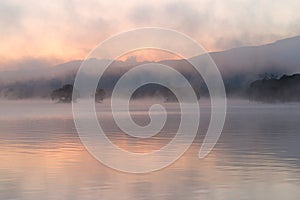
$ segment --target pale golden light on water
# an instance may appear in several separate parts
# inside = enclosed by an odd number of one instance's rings
[[[9,118],[5,120],[2,113],[0,121],[1,128],[0,133],[0,194],[3,199],[15,198],[24,199],[39,199],[43,197],[47,199],[65,199],[69,198],[92,199],[138,199],[149,197],[153,198],[176,199],[188,198],[193,199],[233,199],[243,196],[258,199],[281,199],[285,197],[291,199],[299,195],[300,176],[299,167],[298,129],[299,105],[281,106],[268,106],[243,102],[235,102],[229,106],[228,119],[219,142],[213,151],[205,159],[199,160],[198,153],[203,136],[200,135],[186,153],[176,162],[167,168],[153,173],[136,175],[123,173],[113,170],[105,166],[92,157],[83,146],[76,132],[72,118],[70,104],[55,104],[48,102],[34,103],[34,107],[44,110],[38,114],[29,113],[28,118],[18,113],[28,112],[31,103],[11,102],[0,105],[1,110],[10,110]],[[170,138],[162,137],[153,140],[132,142],[128,136],[119,137],[120,135],[109,121],[110,117],[105,104],[96,105],[99,117],[108,127],[112,127],[112,132],[108,133],[110,139],[117,145],[122,148],[139,152],[146,152],[158,148]],[[202,127],[210,117],[205,101],[202,105]],[[132,114],[140,120],[147,117],[147,113],[134,115],[140,109],[142,104],[138,104]],[[107,147],[106,155],[114,159],[124,159],[118,155],[112,154]],[[160,162],[163,157],[158,157],[148,162]],[[169,104],[172,116],[177,115],[173,107]],[[285,132],[285,138],[279,138],[278,133]],[[172,127],[168,127],[165,132],[170,135]],[[289,130],[283,125],[289,123]],[[295,120],[287,120],[287,116]],[[242,108],[236,105],[245,105]],[[263,117],[264,123],[260,122]],[[290,111],[286,112],[288,106]]]

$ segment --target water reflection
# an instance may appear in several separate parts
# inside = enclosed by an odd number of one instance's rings
[[[0,103],[1,109],[0,124],[0,199],[131,199],[284,199],[299,199],[300,175],[300,140],[299,129],[300,105],[295,104],[285,105],[272,105],[231,102],[228,109],[228,115],[224,130],[218,143],[212,153],[203,160],[198,160],[198,154],[209,117],[209,108],[204,105],[201,111],[201,123],[199,135],[190,149],[175,163],[166,169],[153,173],[141,175],[124,174],[110,169],[104,166],[88,154],[78,138],[71,115],[71,107],[67,104],[53,104],[46,102],[32,105],[28,101],[24,107],[24,102]],[[104,104],[98,104],[99,114],[111,140],[121,147],[140,152],[158,149],[168,141],[176,128],[178,113],[174,107],[172,114],[172,120],[166,126],[164,133],[146,142],[141,140],[130,141],[130,137],[122,135],[111,121],[110,116]],[[138,109],[135,116],[137,121],[147,120],[147,115]],[[110,155],[108,150],[107,155],[119,160],[118,155]],[[29,111],[34,109],[42,111]]]

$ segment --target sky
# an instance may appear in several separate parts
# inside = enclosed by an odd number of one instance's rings
[[[136,28],[152,26],[173,29],[181,32],[193,38],[209,51],[220,51],[246,45],[261,45],[285,38],[300,35],[300,0],[184,0],[180,1],[172,0],[157,0],[149,1],[127,0],[91,0],[87,1],[71,0],[0,0],[0,69],[10,69],[22,66],[46,66],[79,59],[84,59],[95,46],[105,39],[118,33]]]

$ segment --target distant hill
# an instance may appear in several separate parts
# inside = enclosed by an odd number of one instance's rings
[[[254,81],[250,86],[248,90],[249,99],[253,101],[270,102],[300,102],[300,74],[295,74],[290,76],[284,75],[280,78],[279,79],[273,78],[267,78],[260,80]]]
[[[211,53],[212,58],[213,58],[220,70],[224,76],[229,76],[232,74],[258,74],[268,72],[283,74],[287,74],[300,73],[300,36],[295,37],[277,41],[273,43],[260,46],[241,47],[221,52]]]
[[[258,46],[242,47],[220,52],[215,52],[209,53],[217,65],[223,77],[227,94],[230,96],[247,97],[246,90],[252,81],[257,79],[263,76],[267,73],[271,73],[276,75],[300,73],[300,36],[295,37],[282,40],[269,44]],[[66,84],[73,84],[76,73],[82,63],[81,59],[46,68],[42,66],[28,69],[23,69],[21,65],[20,70],[0,72],[0,96],[11,99],[40,97],[43,98],[48,98],[51,91]],[[114,61],[102,78],[100,82],[101,88],[110,93],[117,81],[122,75],[126,71],[136,66],[148,62],[138,62],[130,60],[131,61]],[[185,60],[164,60],[157,63],[169,65],[178,70],[190,81],[192,86],[203,95],[208,95],[205,83],[189,63]],[[136,94],[137,97],[163,93],[165,89],[153,85],[148,87],[144,87],[140,94]],[[95,65],[102,63],[107,63],[111,61],[107,60],[102,60],[92,59],[88,61]],[[201,58],[203,54],[189,59],[201,62]]]

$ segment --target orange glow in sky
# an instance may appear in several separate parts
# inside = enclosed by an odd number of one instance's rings
[[[134,61],[142,62],[145,61],[156,61],[176,59],[182,59],[181,57],[172,53],[166,51],[154,49],[147,49],[143,50],[140,50],[134,51],[117,58],[117,60],[126,61],[130,61],[131,58]]]
[[[193,38],[208,51],[218,51],[246,45],[259,45],[273,42],[279,39],[300,35],[298,25],[300,1],[294,0],[279,1],[267,0],[254,2],[250,0],[238,1],[185,0],[181,1],[164,0],[146,3],[135,0],[121,1],[106,1],[102,0],[78,1],[45,0],[41,1],[30,0],[26,1],[14,1],[2,0],[0,4],[0,69],[5,68],[7,63],[18,62],[28,58],[52,60],[53,64],[73,60],[84,59],[93,48],[106,39],[121,32],[143,27],[160,27],[179,31]],[[169,55],[139,52],[135,55],[138,61],[147,60],[156,60],[173,58]]]

